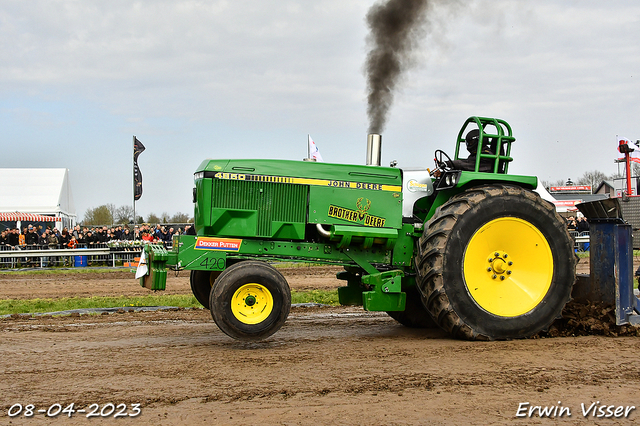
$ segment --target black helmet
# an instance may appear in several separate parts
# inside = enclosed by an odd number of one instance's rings
[[[477,151],[478,144],[480,135],[480,133],[478,129],[474,129],[470,131],[466,134],[465,140],[467,149],[471,154],[475,154]]]

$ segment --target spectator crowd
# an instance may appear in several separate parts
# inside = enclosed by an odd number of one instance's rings
[[[160,242],[170,246],[173,235],[189,232],[189,224],[183,229],[163,226],[159,224],[154,227],[145,224],[132,227],[126,226],[106,227],[82,227],[78,224],[72,229],[63,228],[61,232],[56,228],[43,227],[30,224],[21,231],[17,228],[3,230],[0,234],[0,250],[22,249],[31,250],[35,249],[90,248],[96,248],[107,247],[110,241],[136,241]]]
[[[567,220],[567,227],[569,231],[574,231],[578,233],[587,232],[589,231],[589,226],[588,222],[584,216],[578,216],[577,218],[570,216]]]

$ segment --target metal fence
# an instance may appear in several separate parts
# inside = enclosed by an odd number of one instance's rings
[[[588,251],[590,247],[590,236],[589,231],[578,232],[576,231],[568,231],[573,240],[574,246],[574,250],[577,252],[581,252]]]
[[[90,247],[77,247],[73,249],[34,245],[36,246],[0,246],[0,269],[10,269],[34,267],[35,268],[58,267],[110,266],[114,267],[128,264],[135,265],[135,258],[141,255],[142,246],[130,247],[110,247],[106,244],[97,244]]]

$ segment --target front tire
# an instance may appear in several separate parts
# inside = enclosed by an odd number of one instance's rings
[[[209,304],[214,321],[223,332],[233,338],[246,341],[252,341],[264,339],[279,330],[286,320],[290,311],[291,301],[290,290],[285,278],[273,267],[263,262],[257,261],[242,261],[231,266],[221,273],[215,281],[210,295]]]
[[[532,192],[519,187],[504,185],[493,185],[470,189],[453,197],[439,208],[427,225],[419,243],[417,283],[427,308],[440,327],[458,338],[486,340],[528,337],[547,328],[561,313],[570,296],[575,277],[575,260],[572,241],[562,220],[551,205]]]

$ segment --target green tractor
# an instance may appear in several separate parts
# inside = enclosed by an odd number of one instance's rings
[[[333,164],[310,161],[265,160],[204,160],[195,173],[194,204],[195,234],[175,236],[171,251],[156,243],[145,246],[147,271],[140,279],[141,285],[154,290],[165,290],[167,268],[191,270],[191,288],[197,300],[210,311],[215,322],[224,333],[239,340],[259,340],[274,334],[285,322],[291,306],[290,289],[284,277],[271,264],[278,261],[305,262],[344,266],[337,278],[345,282],[338,290],[341,305],[361,305],[368,311],[384,311],[403,325],[411,327],[440,327],[455,337],[473,340],[525,338],[545,329],[559,316],[569,299],[576,276],[573,244],[564,223],[552,204],[536,195],[537,177],[508,175],[513,137],[509,124],[496,118],[472,117],[465,122],[458,135],[453,159],[439,149],[435,154],[435,170],[380,167],[380,135],[369,135],[368,165]]]

